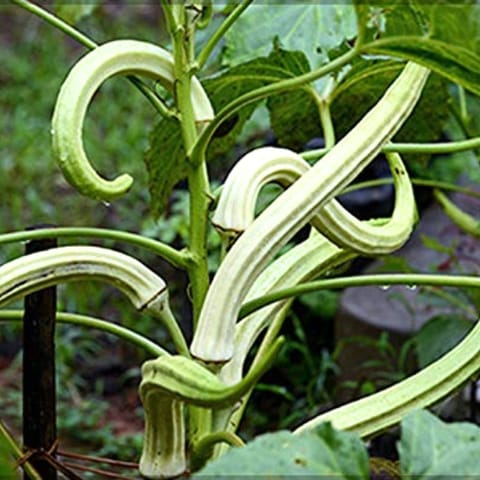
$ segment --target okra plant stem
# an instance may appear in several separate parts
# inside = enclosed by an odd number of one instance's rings
[[[189,256],[187,252],[183,251],[179,251],[169,245],[148,237],[134,233],[110,229],[82,227],[59,227],[57,228],[45,228],[34,230],[19,231],[2,234],[0,234],[0,245],[9,243],[29,241],[30,240],[48,238],[95,238],[99,239],[112,240],[116,242],[122,242],[146,249],[156,254],[173,265],[180,268],[185,268],[189,262]]]
[[[214,49],[224,37],[226,33],[244,11],[254,0],[243,0],[238,3],[216,31],[214,32],[198,55],[196,61],[196,67],[199,71],[204,66]]]
[[[476,137],[465,140],[461,140],[449,142],[421,143],[399,143],[391,142],[382,147],[381,152],[386,153],[415,154],[445,154],[461,152],[480,148],[480,137]],[[306,160],[316,160],[328,153],[330,149],[326,147],[319,149],[311,150],[301,153],[301,156]]]
[[[329,103],[328,98],[320,97],[313,89],[314,98],[318,108],[321,123],[323,131],[324,142],[326,148],[331,149],[335,144],[335,132],[331,116],[330,107]]]
[[[190,162],[191,166],[188,177],[190,197],[189,251],[190,255],[190,261],[188,265],[188,272],[191,288],[191,297],[193,308],[194,325],[196,324],[204,298],[208,289],[209,281],[207,259],[207,248],[206,241],[207,237],[209,198],[210,194],[209,181],[204,158],[197,158],[196,163]],[[172,36],[174,58],[175,96],[179,113],[185,151],[189,152],[195,143],[199,132],[204,128],[204,124],[196,125],[191,98],[191,82],[194,62],[192,48],[194,31],[193,26],[189,24],[184,5],[174,5],[177,9],[177,16],[167,12],[174,7],[168,5],[166,17],[169,30]]]
[[[199,152],[195,160],[187,156],[187,160],[190,165],[188,176],[189,200],[189,241],[188,250],[190,258],[187,268],[190,285],[190,297],[192,304],[193,328],[195,328],[209,285],[209,280],[207,258],[207,243],[208,213],[210,201],[210,187],[205,159],[205,152]],[[196,124],[191,97],[191,83],[194,70],[194,27],[185,11],[185,4],[178,4],[170,5],[163,0],[163,5],[167,23],[171,36],[173,47],[175,81],[174,86],[176,105],[179,112],[183,141],[186,152],[190,152],[197,139],[198,133],[205,129],[205,123]],[[190,406],[189,411],[189,426],[190,434],[189,441],[192,445],[200,438],[211,433],[211,410]],[[149,458],[149,454],[144,454],[143,458]]]
[[[380,285],[383,286],[396,285],[419,286],[423,285],[432,286],[467,288],[469,287],[480,288],[480,278],[472,276],[458,275],[419,274],[415,273],[402,274],[388,273],[390,274],[360,275],[356,277],[349,277],[331,278],[309,282],[267,294],[247,302],[243,304],[239,314],[239,318],[243,318],[255,311],[280,300],[301,295],[323,289],[340,289],[358,286]]]

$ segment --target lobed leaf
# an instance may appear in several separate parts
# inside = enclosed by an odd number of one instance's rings
[[[415,336],[415,347],[420,368],[423,368],[438,359],[450,350],[462,340],[474,326],[473,322],[462,316],[451,314],[442,314],[434,317],[422,326]]]
[[[284,92],[268,98],[267,105],[270,113],[271,127],[274,132],[279,144],[294,149],[300,149],[312,138],[322,136],[322,132],[316,100],[318,96],[311,86],[306,86],[305,88]],[[277,48],[269,57],[282,66],[287,76],[297,76],[310,72],[310,66],[306,55],[302,52],[292,52]]]
[[[382,93],[387,87],[399,74],[403,67],[403,63],[390,61],[375,62],[364,60],[357,62],[344,78],[333,93],[331,106],[333,122],[336,130],[337,138],[343,137],[366,113],[378,100]],[[422,96],[411,116],[393,139],[396,141],[421,142],[435,141],[440,137],[449,115],[449,95],[444,80],[437,75],[431,75],[426,85]],[[425,159],[416,154],[415,159]]]
[[[351,5],[347,3],[303,2],[295,4],[295,2],[279,4],[275,1],[264,1],[252,5],[246,10],[227,34],[223,57],[223,64],[233,66],[267,54],[274,39],[278,38],[286,50],[296,50],[304,52],[313,69],[329,61],[327,51],[343,42],[343,40],[356,36],[355,12]]]
[[[219,76],[205,81],[204,85],[214,107],[217,112],[241,95],[267,84],[296,76],[310,71],[309,63],[305,55],[301,52],[293,52],[282,49],[277,45],[267,57],[262,57],[233,67],[227,70]],[[318,115],[314,100],[314,93],[308,88],[286,93],[269,98],[267,104],[271,117],[271,125],[280,143],[287,145],[302,145],[310,138],[319,132]],[[208,150],[208,159],[215,158],[228,152],[234,145],[246,122],[250,117],[260,102],[255,102],[244,107],[234,116],[220,127]],[[292,122],[303,127],[298,129],[292,128]],[[312,116],[316,120],[311,122]]]
[[[367,451],[363,443],[357,435],[347,432],[336,431],[328,424],[322,424],[317,430],[298,435],[283,431],[261,435],[244,447],[231,449],[217,460],[210,463],[202,470],[193,476],[194,479],[200,479],[205,476],[213,476],[235,475],[239,478],[248,475],[262,478],[275,476],[276,479],[289,478],[293,475],[299,476],[328,476],[328,478],[360,480],[369,478],[369,467]]]
[[[371,32],[367,42],[362,48],[364,53],[392,56],[415,61],[430,68],[453,82],[457,83],[476,94],[480,94],[480,4],[468,1],[451,3],[439,2],[422,2],[411,0],[394,4],[387,4],[383,2],[375,2],[365,6],[358,0],[359,22],[368,19],[367,29]]]
[[[162,118],[153,129],[150,136],[149,147],[145,154],[144,159],[148,173],[150,198],[151,196],[150,207],[153,215],[158,215],[163,209],[175,185],[186,177],[188,173],[188,166],[185,151],[183,144],[180,125],[177,119],[172,118]]]
[[[456,478],[480,475],[480,463],[477,458],[480,447],[480,427],[470,423],[445,423],[427,411],[416,411],[407,415],[401,422],[401,439],[398,445],[402,477],[420,480],[437,477],[442,478]]]

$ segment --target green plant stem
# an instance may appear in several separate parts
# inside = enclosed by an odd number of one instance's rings
[[[162,310],[162,321],[166,327],[168,332],[171,337],[176,349],[179,354],[189,358],[191,357],[188,346],[186,342],[185,337],[177,321],[170,308],[169,307]]]
[[[263,338],[253,360],[251,368],[253,368],[260,362],[262,358],[269,350],[276,339],[283,325],[285,319],[290,309],[293,298],[288,301],[285,304],[275,316]],[[236,432],[248,404],[249,399],[254,389],[254,387],[243,396],[239,407],[232,414],[228,422],[228,427],[229,431]]]
[[[420,286],[418,285],[453,287],[457,287],[461,288],[468,287],[480,288],[480,278],[475,276],[457,275],[419,274],[410,273],[408,274],[393,274],[362,275],[354,277],[349,277],[333,278],[304,283],[293,287],[282,289],[272,293],[257,298],[245,303],[240,310],[239,318],[243,318],[255,311],[270,304],[283,299],[294,297],[319,290],[330,289],[340,289],[358,286],[380,285],[382,286],[397,285]]]
[[[444,154],[453,153],[477,149],[480,148],[480,137],[475,137],[465,140],[446,142],[424,143],[394,143],[392,142],[385,145],[381,150],[384,153],[396,152],[402,154]],[[322,148],[301,153],[302,157],[307,160],[316,160],[326,154],[331,149],[327,148]]]
[[[425,287],[425,291],[442,299],[446,301],[460,309],[464,311],[466,315],[474,318],[477,316],[477,312],[475,308],[465,303],[465,302],[458,298],[458,296],[453,293],[449,293],[440,289],[437,287]]]
[[[188,176],[188,184],[190,196],[189,215],[189,244],[188,248],[190,259],[187,269],[190,283],[194,330],[209,284],[209,280],[207,260],[207,234],[209,201],[210,189],[204,153],[202,157],[196,157],[198,161],[194,163],[187,157],[191,165]],[[197,140],[197,126],[194,118],[191,97],[191,79],[194,61],[193,55],[194,27],[189,23],[184,4],[169,5],[166,0],[162,0],[167,25],[172,39],[174,60],[175,86],[175,98],[180,120],[183,141],[186,153],[190,151]],[[189,408],[190,442],[195,442],[197,438],[207,435],[211,432],[211,411],[203,408]]]
[[[356,46],[359,49],[365,40],[367,27],[367,22],[364,13],[364,8],[368,8],[368,4],[364,4],[359,2],[353,2],[353,6],[355,10],[356,16],[357,31]]]
[[[358,50],[353,49],[318,69],[296,77],[283,80],[259,88],[242,95],[221,109],[210,124],[205,128],[199,136],[189,155],[192,160],[199,158],[203,158],[208,144],[214,133],[221,123],[232,115],[241,108],[251,103],[268,97],[278,93],[296,89],[303,86],[336,70],[351,62],[358,55]]]
[[[58,29],[91,50],[95,49],[98,45],[96,42],[60,18],[41,7],[32,3],[27,0],[10,0],[15,4],[42,19],[52,26]],[[126,76],[141,92],[150,102],[157,111],[163,116],[167,117],[172,116],[172,112],[168,108],[160,97],[141,79],[132,75]]]
[[[191,166],[188,177],[190,197],[189,252],[191,256],[187,269],[191,286],[191,295],[193,310],[193,320],[195,325],[208,288],[209,282],[207,259],[207,234],[210,187],[204,158]],[[197,138],[197,127],[195,123],[191,98],[191,82],[193,59],[193,51],[191,47],[193,43],[193,26],[188,23],[187,14],[178,6],[178,10],[175,16],[173,10],[166,16],[168,27],[172,35],[174,57],[175,85],[175,96],[180,117],[182,134],[185,150],[190,151]],[[180,18],[182,24],[178,23]]]
[[[197,68],[200,69],[204,66],[214,49],[219,42],[247,7],[251,4],[253,0],[243,0],[236,6],[219,27],[212,35],[207,42],[200,53],[198,55],[196,60]]]
[[[465,90],[462,86],[459,85],[458,88],[459,102],[460,114],[462,121],[465,125],[468,125],[470,119],[469,118],[467,103],[467,100]]]
[[[173,37],[174,33],[174,30],[173,30],[176,26],[176,20],[173,13],[173,8],[169,1],[167,0],[160,0],[160,4],[161,4],[166,23],[167,28],[171,37]]]
[[[423,187],[430,187],[465,194],[476,198],[480,198],[480,192],[464,187],[449,183],[436,180],[413,178],[410,181],[415,185]],[[371,180],[355,183],[353,184],[343,190],[342,194],[366,188],[369,188],[384,185],[393,184],[393,178],[382,178],[380,179]]]
[[[454,153],[463,151],[476,149],[480,147],[480,137],[477,137],[465,140],[448,142],[428,143],[423,144],[417,143],[393,143],[385,145],[382,151],[385,152],[397,152],[403,154],[413,153],[430,154],[443,154]]]
[[[334,128],[331,116],[330,107],[328,99],[322,98],[312,89],[314,93],[314,97],[319,110],[320,119],[323,131],[324,140],[326,148],[330,149],[334,147],[336,141]]]
[[[188,272],[191,284],[194,326],[196,325],[209,284],[209,280],[207,258],[207,240],[208,214],[210,202],[209,193],[209,187],[205,164],[203,163],[198,167],[194,167],[189,175],[190,201],[190,242],[189,249],[192,259],[188,268]]]
[[[41,18],[51,25],[60,30],[89,49],[95,49],[98,45],[94,41],[84,34],[60,18],[41,7],[27,0],[10,0],[15,4],[29,12]]]
[[[434,189],[433,193],[435,198],[440,205],[445,214],[449,217],[451,221],[459,227],[463,231],[477,238],[480,238],[480,224],[477,218],[464,211],[458,207],[444,194],[439,189]]]
[[[21,449],[17,444],[15,440],[1,420],[0,421],[0,438],[3,438],[11,453],[15,461],[20,461],[24,455]],[[33,466],[28,461],[22,464],[23,469],[31,480],[42,480],[41,476],[37,473]],[[13,469],[12,472],[13,475]]]
[[[153,239],[134,233],[100,228],[78,227],[60,227],[58,228],[49,228],[6,233],[0,235],[0,245],[9,243],[29,241],[30,240],[46,238],[70,238],[75,237],[98,238],[112,240],[126,243],[150,250],[173,265],[180,268],[186,268],[189,262],[189,255],[183,251],[179,251],[168,245]]]
[[[167,351],[142,335],[120,325],[104,320],[85,315],[63,312],[57,312],[56,321],[60,323],[75,325],[92,329],[97,329],[116,336],[135,345],[154,357],[157,357],[170,354]],[[23,317],[23,310],[0,310],[0,322],[13,321],[21,321]]]
[[[239,436],[232,432],[226,431],[219,431],[207,435],[203,437],[194,445],[194,449],[192,457],[192,470],[196,471],[202,467],[211,456],[215,446],[221,442],[233,447],[241,447],[245,445],[243,441]]]

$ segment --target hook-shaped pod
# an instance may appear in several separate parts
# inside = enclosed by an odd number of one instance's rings
[[[175,82],[173,58],[169,52],[151,43],[133,40],[116,40],[100,46],[88,53],[78,61],[69,73],[62,86],[58,95],[52,121],[52,140],[54,154],[66,179],[84,195],[100,200],[109,201],[119,197],[128,191],[133,181],[131,175],[123,174],[112,180],[103,179],[91,165],[85,153],[82,137],[82,128],[88,106],[96,91],[105,80],[114,75],[120,74],[125,75],[134,74],[145,75],[159,81],[171,90]],[[211,120],[214,115],[210,102],[198,79],[192,76],[191,89],[191,96],[195,121],[200,126]]]
[[[145,424],[143,448],[139,464],[139,470],[143,478],[154,479],[163,479],[177,477],[184,473],[187,467],[185,447],[185,421],[183,407],[183,402],[161,392],[156,391],[142,398],[145,415]]]
[[[164,356],[145,362],[142,367],[142,379],[139,390],[145,413],[145,431],[143,451],[140,462],[140,471],[144,477],[154,479],[170,478],[181,474],[185,468],[185,454],[184,447],[185,435],[182,408],[183,403],[209,408],[233,405],[248,391],[254,386],[266,370],[270,367],[284,342],[284,338],[280,337],[273,344],[262,359],[239,382],[232,386],[227,385],[217,378],[215,374],[199,363],[184,356]]]
[[[272,364],[285,341],[284,337],[279,337],[273,343],[262,358],[240,381],[233,385],[226,385],[213,373],[204,366],[195,360],[178,355],[172,356],[163,356],[153,360],[146,361],[142,367],[142,379],[139,391],[143,402],[151,394],[161,392],[171,397],[189,404],[208,408],[232,405],[256,384],[259,379]]]
[[[436,403],[463,385],[470,379],[474,378],[480,370],[480,321],[460,343],[440,358],[418,372],[391,386],[368,396],[341,406],[313,418],[296,429],[293,433],[301,433],[315,428],[323,422],[331,422],[336,429],[352,431],[365,438],[384,430],[400,422],[407,413],[415,409],[425,408]]]
[[[215,276],[204,301],[190,350],[193,356],[206,362],[225,363],[233,357],[235,324],[243,301],[254,281],[279,249],[304,225],[312,218],[316,211],[337,194],[356,177],[380,150],[383,145],[391,139],[408,117],[419,99],[429,70],[409,62],[402,72],[377,103],[335,147],[275,200],[244,232],[225,257]]]
[[[312,217],[310,223],[324,236],[341,248],[347,248],[364,255],[371,256],[389,253],[401,247],[409,237],[416,219],[416,210],[413,189],[405,167],[399,155],[390,152],[387,156],[394,180],[396,195],[394,210],[390,219],[373,224],[365,221],[361,221],[351,214],[335,199],[330,200],[320,207]],[[277,182],[286,187],[291,185],[310,169],[310,165],[299,155],[292,151],[282,148],[264,147],[251,151],[239,160],[227,177],[212,222],[222,233],[226,232],[231,237],[239,236],[254,220],[255,208],[260,189],[269,182]]]
[[[124,293],[138,310],[147,310],[161,317],[168,304],[168,293],[164,280],[137,260],[127,255],[107,248],[87,246],[65,246],[26,255],[6,263],[0,267],[0,277],[2,281],[0,287],[0,307],[32,292],[63,282],[90,279],[110,283]]]

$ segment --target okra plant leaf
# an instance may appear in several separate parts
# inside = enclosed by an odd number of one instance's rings
[[[463,478],[480,475],[480,463],[477,458],[480,450],[480,427],[471,423],[445,423],[427,411],[416,411],[407,415],[401,422],[401,439],[398,445],[402,477],[421,480],[429,478]]]
[[[271,127],[274,132],[279,144],[294,149],[300,149],[312,138],[322,136],[322,132],[316,99],[320,98],[312,86],[306,86],[305,88],[284,92],[268,98],[267,105],[270,115]],[[293,52],[277,48],[271,53],[270,58],[283,67],[290,74],[296,76],[310,72],[310,66],[307,58],[303,52]]]
[[[480,33],[480,4],[473,2],[419,2],[412,0],[388,5],[380,1],[357,7],[363,11],[369,8],[369,30],[375,30],[374,37],[361,48],[364,53],[392,56],[415,61],[428,67],[452,81],[461,85],[477,95],[480,95],[480,44],[478,40]]]
[[[443,314],[434,317],[424,324],[416,334],[414,338],[414,343],[419,365],[422,368],[428,365],[439,358],[460,342],[468,333],[475,324],[462,316],[450,314]]]
[[[210,79],[206,79],[203,83],[205,89],[213,105],[215,112],[219,111],[228,104],[241,95],[267,84],[270,76],[277,78],[274,73],[270,72],[270,67],[266,58],[260,58],[232,68],[225,71],[220,75]],[[216,157],[221,156],[230,151],[234,145],[246,122],[258,106],[258,101],[245,106],[235,114],[224,122],[215,133],[207,152],[207,157],[209,160]]]
[[[298,50],[304,52],[313,68],[317,67],[329,60],[327,51],[356,35],[356,24],[354,8],[346,2],[297,2],[283,3],[279,9],[278,1],[263,1],[250,5],[227,34],[223,57],[223,64],[232,66],[242,63],[257,57],[267,55],[274,38],[279,38],[285,50]]]
[[[405,64],[391,61],[375,62],[363,60],[356,63],[351,70],[347,73],[333,93],[331,107],[332,117],[336,132],[337,138],[341,138],[352,128],[378,100],[391,82],[398,76]],[[438,139],[448,118],[450,97],[444,80],[437,75],[431,75],[428,81],[423,95],[411,116],[395,137],[394,140],[398,142],[406,141],[411,142],[431,142]],[[414,155],[416,160],[425,159],[418,155]],[[434,117],[436,122],[431,122]]]
[[[299,478],[306,475],[325,476],[329,478],[360,480],[369,478],[369,468],[367,451],[359,437],[352,433],[337,431],[332,428],[330,424],[323,424],[314,432],[308,432],[298,435],[283,431],[262,435],[258,437],[244,447],[231,449],[217,460],[210,463],[192,478],[202,479],[205,475],[211,477],[231,475],[244,476],[250,475],[258,478],[262,478],[275,476],[276,479],[289,478],[294,474]]]
[[[231,68],[219,75],[202,82],[216,112],[243,94],[267,84],[307,72],[310,68],[306,57],[300,52],[286,51],[276,46],[268,57],[262,57]],[[166,118],[159,121],[152,131],[149,148],[145,156],[145,161],[149,175],[149,187],[151,198],[151,209],[153,214],[158,214],[162,209],[176,184],[187,176],[188,170],[179,122],[173,118]],[[285,125],[281,122],[294,118],[296,123],[314,119],[308,123],[309,127],[294,134],[295,139],[299,136],[305,141],[313,136],[311,132],[316,132],[319,124],[311,90],[307,88],[270,101],[269,105],[275,132],[281,136],[293,135],[291,125]],[[207,152],[207,160],[228,154],[237,140],[246,122],[260,103],[255,102],[244,107],[223,123],[215,133]],[[296,103],[296,99],[300,99],[302,103]]]
[[[154,128],[150,136],[149,147],[145,155],[144,160],[148,171],[151,213],[156,216],[162,211],[175,185],[186,177],[188,173],[188,166],[186,161],[185,152],[183,145],[180,125],[177,119],[173,118],[162,118]]]
[[[310,71],[309,63],[305,55],[301,52],[287,51],[275,44],[273,49],[268,56],[259,58],[228,69],[221,75],[205,81],[204,85],[216,112],[242,94],[267,84],[302,74]],[[314,99],[315,94],[310,87],[271,97],[266,101],[271,117],[271,126],[280,142],[290,146],[301,145],[315,134],[319,133],[320,125]],[[233,146],[245,123],[249,119],[259,102],[245,106],[220,127],[208,150],[208,159],[226,154]],[[301,129],[292,128],[292,123],[302,125]]]

